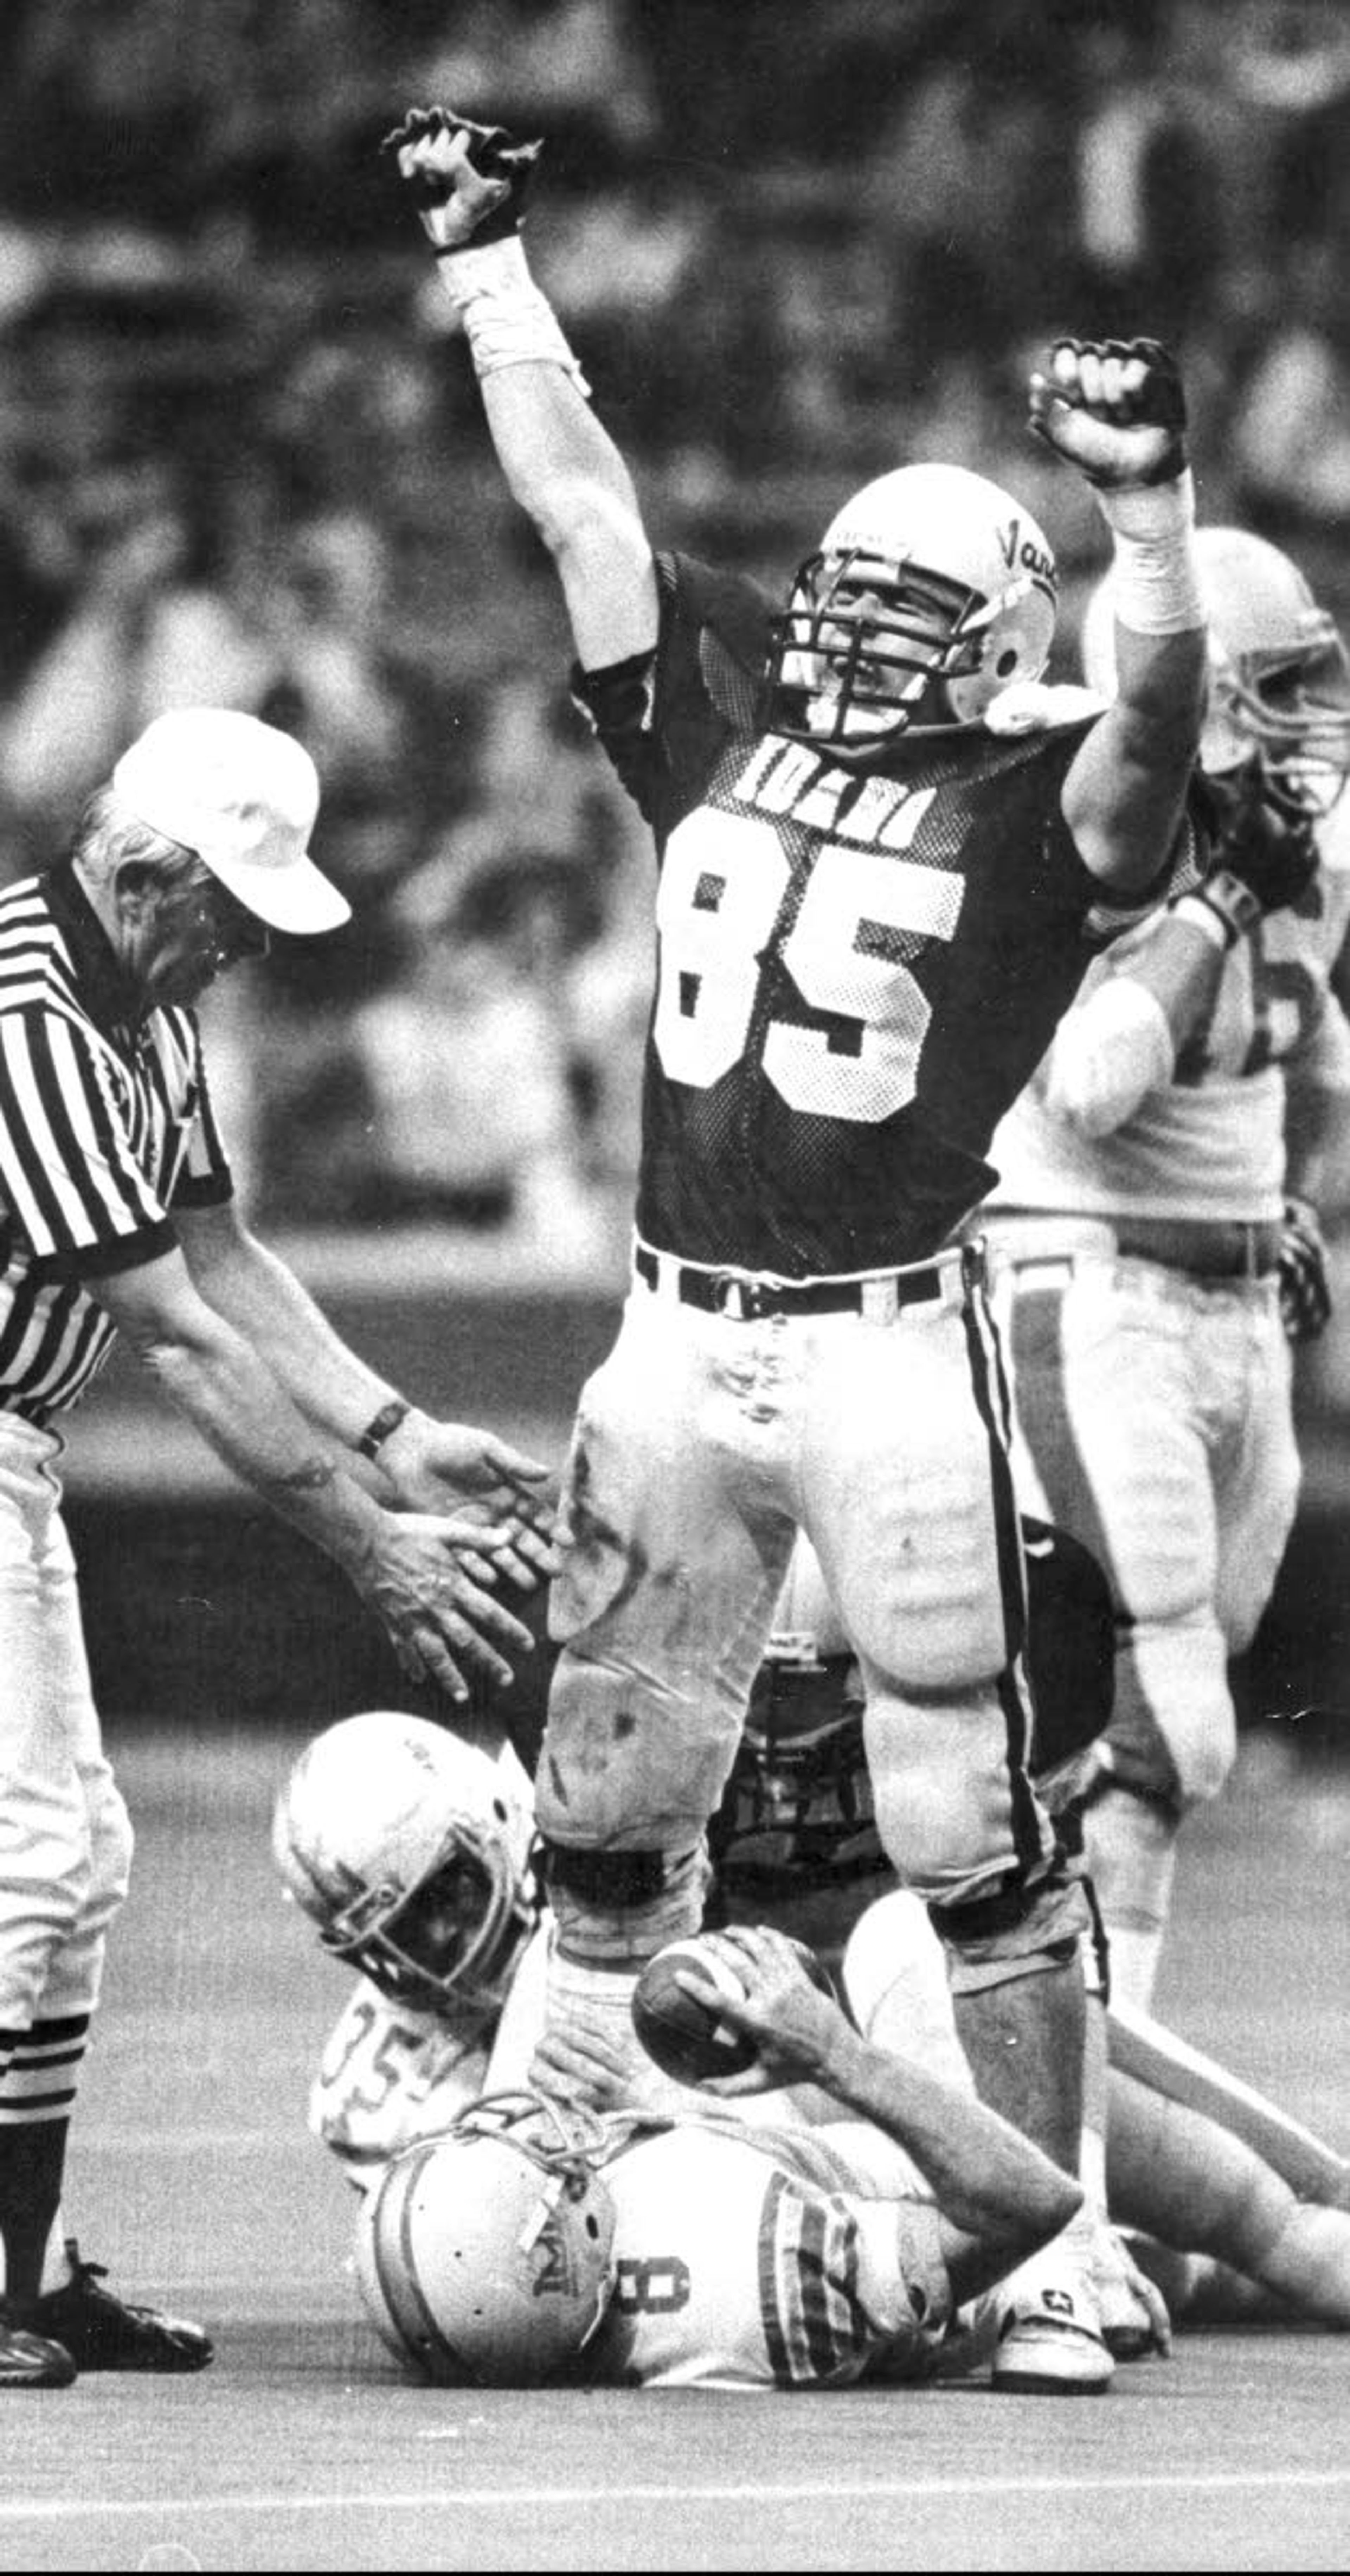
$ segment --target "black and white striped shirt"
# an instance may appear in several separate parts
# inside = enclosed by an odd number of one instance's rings
[[[0,895],[0,1409],[40,1424],[81,1396],[108,1354],[116,1329],[83,1282],[153,1260],[175,1247],[173,1209],[218,1204],[232,1196],[232,1177],[212,1114],[195,1015],[188,1007],[156,1008],[139,1018],[107,937],[71,871],[24,879]]]

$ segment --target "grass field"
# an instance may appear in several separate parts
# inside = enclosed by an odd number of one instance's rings
[[[270,1802],[297,1740],[253,1727],[199,1737],[116,1725],[108,1729],[141,1834],[135,1885],[118,1933],[72,2168],[69,2215],[90,2255],[113,2264],[122,2287],[203,2317],[219,2340],[216,2366],[186,2382],[88,2376],[67,2392],[12,2398],[0,2506],[0,2565],[38,2569],[639,2568],[1334,2569],[1350,2561],[1350,2340],[1316,2333],[1182,2336],[1173,2361],[1123,2369],[1104,2401],[1015,2400],[967,2387],[787,2398],[699,2394],[439,2392],[403,2383],[366,2330],[348,2273],[349,2194],[303,2133],[306,2081],[343,1989],[275,1888],[266,1844]],[[1167,2019],[1344,2144],[1350,2143],[1350,1920],[1342,1897],[1350,1851],[1350,1781],[1290,1759],[1281,1738],[1250,1738],[1231,1797],[1193,1832],[1161,2005]]]

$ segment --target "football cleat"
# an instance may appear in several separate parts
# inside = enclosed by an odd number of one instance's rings
[[[61,2343],[30,2332],[0,2317],[0,2388],[43,2388],[68,2386],[76,2377],[76,2367],[70,2353]]]
[[[1047,2282],[1037,2292],[1018,2297],[1005,2309],[991,2367],[991,2386],[1003,2394],[1102,2395],[1110,2385],[1115,2365],[1098,2325],[1095,2309],[1078,2289]]]
[[[213,2343],[198,2325],[144,2307],[128,2305],[102,2287],[107,2267],[82,2260],[76,2240],[65,2240],[70,2277],[56,2290],[19,2304],[10,2302],[10,2313],[26,2330],[23,2340],[40,2339],[43,2349],[68,2361],[68,2377],[84,2371],[113,2370],[176,2373],[195,2372],[213,2359]]]

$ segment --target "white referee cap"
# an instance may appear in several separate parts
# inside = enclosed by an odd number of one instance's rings
[[[319,778],[310,755],[294,737],[239,710],[203,707],[170,710],[156,718],[115,764],[111,783],[118,798],[146,827],[191,850],[250,912],[278,931],[305,934],[334,930],[350,918],[350,904],[309,859],[307,847],[319,803]]]

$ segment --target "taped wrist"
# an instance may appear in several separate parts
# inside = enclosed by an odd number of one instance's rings
[[[1164,635],[1204,627],[1205,618],[1192,539],[1195,511],[1193,476],[1188,469],[1173,480],[1146,487],[1096,488],[1095,498],[1112,532],[1115,553],[1112,580],[1117,620],[1134,633]]]
[[[483,245],[437,251],[438,276],[468,340],[476,372],[480,378],[503,368],[524,363],[553,363],[562,368],[586,397],[591,390],[549,303],[532,279],[518,234]]]

